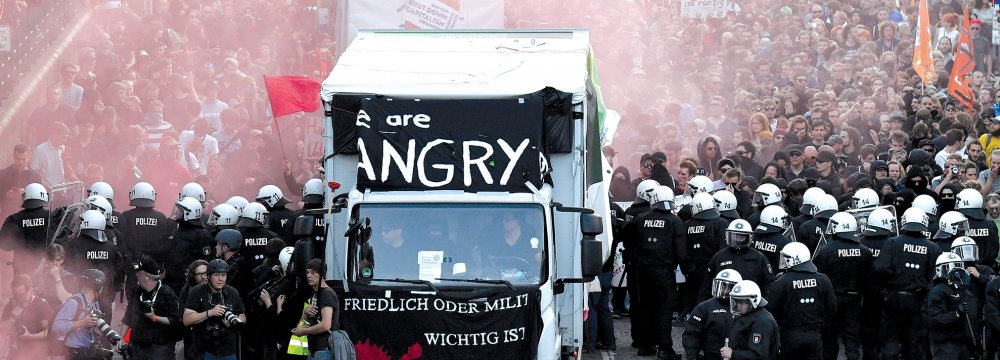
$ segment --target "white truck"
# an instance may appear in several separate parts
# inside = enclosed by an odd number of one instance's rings
[[[321,92],[326,113],[324,166],[327,180],[341,185],[328,199],[333,204],[326,215],[328,279],[342,299],[341,322],[355,344],[359,358],[527,358],[550,359],[579,357],[583,339],[583,323],[589,282],[599,273],[610,248],[610,220],[605,183],[609,167],[600,149],[602,107],[587,30],[408,31],[398,30],[360,31],[323,83]]]

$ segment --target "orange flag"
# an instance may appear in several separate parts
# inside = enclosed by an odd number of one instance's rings
[[[929,84],[935,79],[936,75],[933,69],[933,64],[931,56],[931,36],[929,23],[928,6],[927,0],[920,0],[918,19],[918,27],[915,40],[913,62],[912,64],[916,72],[922,79],[924,84]]]
[[[970,76],[975,66],[970,36],[971,32],[969,14],[968,8],[965,8],[958,42],[955,48],[955,57],[953,67],[950,74],[949,83],[947,93],[961,102],[967,111],[973,110],[973,92],[969,85]]]

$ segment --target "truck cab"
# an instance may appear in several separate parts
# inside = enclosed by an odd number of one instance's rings
[[[498,31],[368,31],[360,31],[323,83],[326,180],[340,184],[338,191],[327,194],[327,278],[342,299],[341,321],[360,355],[437,358],[527,358],[550,359],[578,357],[583,341],[583,314],[587,299],[587,284],[598,274],[610,251],[610,220],[605,180],[610,172],[600,148],[603,131],[603,109],[587,30]]]

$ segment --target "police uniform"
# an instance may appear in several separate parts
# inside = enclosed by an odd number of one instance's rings
[[[747,220],[751,227],[752,228],[757,228],[757,227],[760,223],[761,209],[758,209],[749,215],[746,220]]]
[[[900,359],[900,352],[907,352],[907,360],[921,360],[925,358],[925,348],[924,344],[927,332],[921,310],[925,301],[928,286],[933,278],[935,262],[941,252],[938,246],[925,238],[914,237],[912,232],[906,232],[887,241],[874,263],[876,275],[885,281],[886,302],[884,306],[881,337],[885,341],[883,351],[886,359]]]
[[[239,249],[244,261],[247,275],[255,268],[265,261],[265,248],[268,241],[273,238],[279,237],[279,235],[269,229],[258,227],[239,228],[244,240],[243,244]]]
[[[858,360],[861,355],[861,312],[864,296],[869,286],[869,279],[873,271],[873,255],[871,249],[857,242],[836,238],[816,253],[813,261],[819,272],[826,274],[832,283],[837,303],[837,311],[830,319],[823,334],[824,360],[836,360],[839,347],[838,338],[842,336],[848,360]]]
[[[122,283],[124,278],[124,259],[116,247],[109,241],[99,241],[88,236],[80,236],[66,242],[64,246],[66,251],[65,268],[72,273],[79,274],[88,269],[96,269],[105,274],[107,281],[101,293],[97,295],[101,310],[108,319],[112,318],[111,306],[116,290],[112,285]]]
[[[974,240],[980,250],[980,259],[979,264],[986,265],[992,267],[997,265],[998,250],[1000,250],[1000,244],[998,244],[998,231],[997,226],[994,222],[986,220],[982,218],[977,219],[973,216],[968,216],[968,228],[966,235]]]
[[[984,319],[986,320],[986,326],[985,343],[987,346],[988,354],[987,359],[994,359],[997,353],[998,345],[1000,345],[1000,277],[994,277],[988,284],[985,291]]]
[[[624,219],[625,223],[622,229],[622,242],[623,246],[622,255],[622,259],[624,267],[624,272],[623,276],[626,282],[626,289],[628,297],[630,301],[630,315],[629,319],[631,329],[641,329],[640,317],[631,315],[638,315],[639,309],[638,305],[640,298],[634,273],[636,269],[632,262],[635,255],[636,242],[639,236],[637,232],[638,226],[637,222],[640,216],[651,211],[651,205],[646,201],[637,200],[630,205],[624,212]],[[631,336],[633,343],[639,343],[641,339],[638,331],[632,331]]]
[[[760,359],[764,360],[777,359],[780,340],[779,328],[772,314],[765,308],[767,301],[762,299],[760,305],[746,314],[735,317],[728,333],[729,345],[733,353],[731,359]]]
[[[282,204],[268,209],[268,229],[279,235],[283,239],[287,241],[293,238],[292,230],[294,226],[295,217],[293,217],[295,211],[287,208]],[[287,242],[290,244],[294,242]],[[291,227],[288,226],[290,223]]]
[[[793,229],[796,229],[796,237],[800,242],[803,238],[803,234],[798,231],[802,229],[802,225],[809,221],[814,219],[813,216],[803,213],[791,218],[791,222]]]
[[[688,359],[705,359],[720,360],[719,351],[724,345],[729,329],[733,322],[733,317],[730,311],[728,301],[716,298],[712,298],[696,305],[685,322],[682,342],[685,353]]]
[[[862,358],[866,360],[871,359],[876,359],[881,350],[881,340],[879,336],[884,301],[883,294],[884,284],[875,277],[867,280],[867,285],[863,290],[862,296],[864,300],[860,310],[860,336],[862,348]],[[861,244],[869,248],[872,253],[872,268],[874,268],[874,262],[879,256],[881,250],[890,237],[889,235],[863,235],[860,240]]]
[[[686,228],[682,221],[668,210],[655,209],[639,217],[637,221],[638,226],[634,262],[636,270],[632,273],[637,283],[641,301],[639,305],[642,326],[640,332],[643,340],[638,344],[640,348],[650,348],[659,344],[661,351],[673,352],[673,341],[671,335],[672,318],[670,308],[671,298],[676,296],[674,271],[677,265],[685,265],[688,260],[687,251]]]
[[[299,217],[304,215],[313,217],[314,223],[313,229],[310,237],[313,247],[312,251],[315,258],[325,259],[326,235],[326,223],[325,216],[321,215],[309,215],[306,211],[319,208],[323,205],[313,205],[307,204],[304,208],[296,211],[291,214],[284,227],[284,233],[287,237],[283,238],[286,244],[295,244],[298,240],[294,234],[294,229],[295,223]]]
[[[774,232],[776,233],[753,234],[752,241],[754,248],[760,251],[768,261],[772,268],[772,269],[777,267],[779,262],[780,250],[791,241],[788,237],[780,233]],[[745,278],[745,280],[751,280],[753,279]]]
[[[971,336],[977,336],[970,332],[970,320],[972,328],[977,329],[973,320],[978,318],[978,307],[975,296],[969,292],[969,287],[958,290],[942,278],[937,278],[927,297],[928,334],[930,339],[933,360],[964,360],[970,358],[971,348]],[[967,303],[969,312],[965,315],[959,312],[961,302]]]
[[[711,277],[723,270],[728,269],[736,270],[741,275],[743,280],[749,280],[759,284],[763,290],[773,281],[774,277],[773,269],[765,256],[760,252],[752,248],[737,249],[732,247],[728,247],[717,252],[707,263],[706,276]],[[707,299],[711,298],[711,281],[704,281],[699,295],[699,299]]]
[[[790,360],[795,359],[808,359],[819,360],[822,353],[823,340],[821,334],[827,318],[835,313],[837,308],[837,300],[831,281],[826,275],[817,272],[816,266],[809,261],[792,267],[777,277],[769,287],[769,300],[767,308],[779,323],[781,336],[781,358]]]
[[[801,242],[807,246],[811,253],[815,253],[821,239],[822,239],[829,222],[829,218],[822,219],[820,218],[812,218],[812,219],[804,223],[799,227],[797,229],[797,241]]]
[[[163,254],[164,269],[166,273],[163,282],[177,293],[181,290],[185,282],[184,272],[193,261],[198,259],[209,260],[214,254],[214,241],[206,229],[201,224],[194,224],[189,221],[179,221],[177,228],[169,235],[167,242],[171,245],[170,250]]]
[[[47,245],[49,211],[42,207],[31,209],[23,209],[7,217],[0,229],[0,249],[7,251],[14,251],[13,263],[14,269],[14,274],[32,273],[41,261],[45,249]]]
[[[711,279],[706,272],[708,262],[725,244],[725,235],[728,221],[720,218],[713,219],[692,219],[687,221],[686,225],[689,262],[688,276],[684,285],[684,299],[683,308],[685,312],[690,312],[698,303],[698,296],[704,282]]]

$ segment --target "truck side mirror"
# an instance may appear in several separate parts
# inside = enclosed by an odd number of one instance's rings
[[[592,278],[598,276],[601,272],[604,261],[603,256],[603,243],[594,236],[603,233],[603,220],[601,216],[594,214],[580,214],[581,231],[583,235],[581,242],[581,275],[586,278]]]
[[[314,217],[305,215],[300,215],[295,221],[293,229],[293,235],[298,238],[299,237],[306,237],[311,236],[314,230],[315,222]]]

